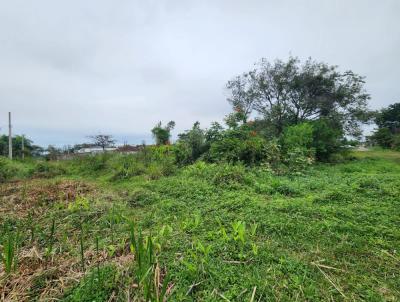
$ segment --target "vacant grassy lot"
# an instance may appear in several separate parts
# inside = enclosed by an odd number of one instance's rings
[[[267,170],[237,166],[205,164],[201,162],[172,172],[170,176],[159,177],[157,173],[121,177],[115,167],[116,158],[86,161],[58,163],[54,168],[42,167],[37,174],[0,184],[0,239],[4,260],[0,267],[0,299],[11,301],[51,300],[56,298],[62,301],[141,301],[146,294],[154,301],[164,292],[170,301],[392,301],[400,301],[400,153],[379,151],[357,152],[354,159],[345,163],[316,165],[301,175],[274,175]],[[137,258],[144,257],[139,250],[152,256],[150,269],[140,270],[143,265]]]

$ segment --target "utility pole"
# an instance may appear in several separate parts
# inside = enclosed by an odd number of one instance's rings
[[[25,156],[24,151],[24,135],[22,135],[21,140],[21,147],[22,155],[22,159],[24,159],[24,154]]]
[[[12,133],[11,116],[11,112],[9,112],[9,138],[8,136],[9,140],[9,159],[12,160]]]

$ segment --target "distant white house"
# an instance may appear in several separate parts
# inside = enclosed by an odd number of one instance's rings
[[[117,148],[112,147],[108,147],[103,150],[103,148],[101,147],[89,147],[87,148],[82,148],[78,150],[77,151],[78,154],[96,154],[106,152],[112,152],[117,150]]]

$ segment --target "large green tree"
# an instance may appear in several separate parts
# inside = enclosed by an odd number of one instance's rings
[[[400,149],[400,103],[395,103],[381,110],[376,113],[375,122],[378,127],[374,132],[368,139],[374,144],[378,145],[384,148],[389,148]]]
[[[17,158],[21,158],[24,152],[24,156],[38,156],[44,150],[38,146],[34,145],[32,140],[21,135],[17,135],[12,137],[12,139],[13,157]],[[7,156],[8,156],[8,137],[7,135],[3,135],[1,136],[0,137],[0,155]],[[24,145],[24,151],[22,151],[22,145]]]
[[[340,72],[336,66],[331,66],[321,62],[317,62],[309,58],[303,64],[297,57],[290,57],[287,61],[277,60],[272,63],[264,59],[257,63],[254,69],[236,77],[227,83],[227,87],[230,92],[228,99],[236,111],[242,112],[245,121],[253,112],[257,112],[264,123],[275,135],[280,135],[287,126],[320,119],[326,119],[335,120],[337,125],[347,134],[356,136],[360,134],[360,122],[365,122],[368,116],[367,103],[369,97],[364,88],[364,78],[350,71]]]
[[[394,103],[383,109],[379,112],[377,113],[375,121],[379,128],[385,128],[389,129],[392,134],[399,133],[400,131],[400,103]]]

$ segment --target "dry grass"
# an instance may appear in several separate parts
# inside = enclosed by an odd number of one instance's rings
[[[20,251],[19,256],[20,261],[17,271],[7,276],[4,271],[0,271],[0,301],[31,301],[33,296],[40,301],[53,301],[62,296],[66,289],[78,283],[85,273],[81,270],[80,259],[67,254],[59,254],[48,261],[45,260],[45,256],[35,247]],[[97,265],[114,264],[122,271],[127,269],[134,259],[133,255],[129,253],[127,247],[116,251],[112,256],[105,250],[100,250],[98,255],[96,251],[91,250],[85,251],[85,264],[88,271]]]
[[[70,202],[80,195],[87,195],[95,191],[94,187],[82,182],[74,181],[70,180],[50,181],[37,180],[25,181],[16,181],[8,183],[0,184],[0,201],[2,205],[0,208],[0,217],[3,216],[9,215],[20,218],[25,218],[32,212],[37,215],[40,215],[44,211],[46,211],[49,205],[58,202]]]

